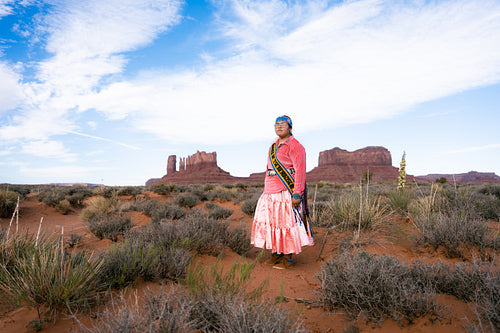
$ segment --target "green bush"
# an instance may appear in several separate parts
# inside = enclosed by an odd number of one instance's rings
[[[86,208],[82,212],[81,217],[83,221],[97,220],[102,219],[108,218],[114,215],[120,211],[120,202],[117,197],[115,192],[115,195],[110,198],[100,196],[96,197],[90,199]]]
[[[128,187],[121,188],[118,192],[118,196],[134,196],[134,197],[139,194],[142,193],[142,188],[138,187],[130,186],[126,186]]]
[[[243,225],[233,230],[228,231],[225,242],[234,252],[244,257],[253,247],[251,243],[249,232],[247,230]]]
[[[48,206],[52,207],[56,207],[60,201],[64,200],[66,197],[67,190],[66,188],[56,187],[49,187],[51,188],[46,188],[37,195],[37,197],[38,201],[42,202]]]
[[[121,288],[135,282],[137,278],[141,277],[147,280],[152,280],[154,276],[153,270],[156,266],[159,260],[159,249],[151,245],[146,245],[134,239],[127,239],[110,248],[102,255],[103,265],[101,276],[101,280],[107,284],[110,288]]]
[[[70,256],[66,253],[59,238],[43,236],[36,238],[26,233],[20,236],[16,235],[7,240],[2,240],[0,246],[2,250],[3,262],[0,266],[0,290],[13,304],[32,306],[38,309],[44,308],[48,309],[51,318],[61,312],[72,313],[84,309],[88,310],[100,301],[100,295],[104,290],[104,286],[98,277],[101,271],[102,265],[101,260],[85,252],[80,252]]]
[[[18,198],[20,198],[21,197],[19,193],[13,191],[0,189],[0,218],[11,218],[14,212],[17,205]]]
[[[176,191],[176,185],[174,184],[168,184],[168,185],[161,183],[154,183],[156,184],[152,184],[149,188],[152,192],[162,195],[166,195],[168,194]]]
[[[177,220],[182,218],[186,216],[186,211],[182,208],[176,205],[165,203],[163,204],[159,204],[154,208],[149,213],[151,217],[151,221],[154,223],[158,223],[164,220]]]
[[[226,219],[230,217],[233,213],[233,210],[227,209],[220,206],[216,204],[211,202],[207,202],[204,207],[209,211],[208,216],[209,218],[218,219]]]
[[[72,211],[70,202],[66,199],[64,199],[59,202],[56,208],[58,208],[56,209],[62,213],[62,214],[66,215]]]
[[[141,212],[145,215],[151,217],[154,211],[158,209],[160,205],[156,200],[150,199],[146,199],[148,200],[137,200],[135,203],[131,204],[129,209],[133,211],[137,211]]]
[[[362,194],[361,197],[359,191],[355,191],[343,192],[330,202],[327,209],[323,210],[318,217],[321,226],[330,226],[339,225],[342,230],[355,230],[359,228],[366,230],[372,229],[387,221],[391,214],[386,204],[384,204],[380,196]]]
[[[245,200],[243,202],[241,206],[241,210],[247,215],[253,217],[254,213],[255,215],[255,211],[257,204],[257,203],[260,197],[260,195],[253,195],[252,197]]]
[[[143,300],[139,302],[129,302],[122,298],[97,316],[101,319],[93,328],[84,327],[83,331],[94,332],[142,332],[146,333],[161,332],[251,332],[262,333],[266,332],[285,333],[292,333],[307,332],[299,319],[281,307],[275,306],[266,300],[258,302],[238,297],[229,299],[222,295],[207,294],[196,299],[191,297],[185,290],[178,287],[173,287],[167,290],[159,292],[147,292]]]
[[[354,254],[345,253],[324,263],[318,275],[321,284],[320,291],[320,298],[327,310],[332,310],[338,308],[343,308],[350,317],[356,318],[361,314],[366,315],[368,319],[379,323],[386,318],[390,318],[403,324],[412,324],[415,319],[429,315],[434,316],[438,314],[434,291],[429,287],[419,283],[411,278],[410,268],[406,263],[402,263],[392,257],[370,255],[365,252]]]
[[[494,248],[498,249],[500,246],[500,238],[491,231],[487,223],[479,217],[473,218],[456,210],[446,213],[433,213],[429,215],[420,215],[414,218],[414,224],[417,228],[419,232],[417,239],[418,244],[428,244],[432,246],[436,249],[441,246],[445,250],[445,254],[450,257],[462,257],[464,250],[469,249],[471,245],[476,245],[479,249],[490,248]]]
[[[397,212],[406,216],[409,211],[409,206],[415,195],[414,191],[411,189],[406,187],[400,190],[395,190],[391,191],[386,194],[390,204]]]
[[[87,222],[90,230],[94,235],[100,239],[106,238],[116,242],[119,235],[125,235],[133,226],[133,224],[130,217],[124,215],[118,214],[113,216],[105,217],[98,217],[90,218]]]
[[[184,193],[180,194],[175,198],[175,202],[178,206],[191,208],[197,205],[200,201],[199,197],[192,193],[187,192],[189,193]]]

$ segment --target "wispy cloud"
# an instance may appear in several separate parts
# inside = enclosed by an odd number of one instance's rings
[[[73,131],[67,131],[67,133],[68,133],[80,136],[85,137],[91,138],[97,140],[108,142],[122,146],[128,148],[135,150],[140,150],[140,148],[132,145],[127,144],[110,139],[105,138],[87,134]]]
[[[49,158],[58,158],[63,160],[67,162],[71,162],[75,161],[75,155],[69,152],[62,142],[54,141],[47,141],[42,140],[38,141],[31,141],[25,144],[22,148],[22,152],[28,154],[35,156]]]
[[[498,149],[500,148],[500,144],[489,144],[487,145],[479,146],[463,148],[464,149],[453,150],[445,152],[445,153],[450,154],[460,154],[474,152],[486,150]]]
[[[252,139],[268,137],[269,128],[259,125],[264,121],[272,122],[270,114],[286,112],[296,119],[304,131],[353,123],[365,122],[393,115],[411,106],[471,88],[500,81],[500,3],[493,1],[449,1],[425,3],[421,2],[400,4],[379,0],[351,1],[320,10],[310,2],[295,4],[290,7],[283,1],[235,1],[224,6],[224,15],[219,16],[221,26],[234,42],[230,47],[237,51],[235,56],[211,62],[200,70],[182,70],[175,73],[155,71],[134,79],[112,83],[99,91],[81,97],[79,104],[81,109],[98,109],[112,119],[131,117],[139,129],[166,139],[188,142],[221,143],[231,140],[245,140],[250,138],[241,135],[242,127],[234,124],[234,113],[248,117],[244,121],[245,127],[252,128]]]
[[[67,129],[72,130],[78,128],[70,118],[76,119],[78,106],[75,102],[79,96],[84,96],[95,89],[100,89],[101,80],[108,76],[121,73],[127,61],[123,53],[137,49],[150,43],[160,34],[179,21],[180,1],[153,1],[118,0],[102,1],[97,0],[83,1],[53,1],[50,12],[40,20],[40,25],[34,28],[39,32],[33,34],[37,39],[40,34],[45,34],[46,49],[52,56],[39,62],[36,68],[37,81],[28,82],[24,86],[24,104],[20,107],[18,112],[7,125],[0,127],[0,138],[4,140],[35,139],[47,139],[53,135],[65,133]],[[17,78],[2,68],[0,62],[0,79],[7,77],[9,81],[0,80],[0,96],[14,96],[12,89]],[[11,109],[20,101],[16,100],[7,105],[3,104],[1,108]]]
[[[45,177],[55,182],[75,182],[84,181],[89,177],[90,177],[96,172],[101,172],[107,170],[107,168],[84,167],[80,166],[70,165],[61,165],[63,166],[58,166],[43,168],[34,168],[25,166],[20,168],[20,173],[26,177],[30,177],[33,175],[37,175],[40,177]]]
[[[16,72],[14,68],[8,64],[4,62],[0,61],[0,115],[2,115],[4,111],[10,110],[18,106],[22,101],[22,87],[20,83],[21,76]],[[0,57],[1,55],[1,48],[0,50]]]
[[[24,102],[8,122],[0,125],[0,140],[50,142],[52,136],[68,133],[110,142],[134,149],[138,148],[121,142],[81,133],[77,124],[78,117],[88,111],[95,112],[112,121],[126,119],[140,131],[173,141],[210,144],[269,138],[270,125],[278,113],[288,113],[298,125],[297,130],[309,131],[389,117],[419,103],[500,81],[500,2],[488,0],[426,1],[403,2],[368,0],[338,2],[318,1],[260,1],[237,0],[212,2],[218,9],[215,17],[225,48],[225,59],[206,50],[199,56],[209,60],[203,67],[145,71],[133,78],[123,76],[131,52],[149,44],[179,22],[183,4],[177,1],[137,0],[54,1],[39,30],[45,33],[46,50],[50,56],[37,64],[36,81],[22,85]],[[3,76],[10,80],[8,85],[0,85],[0,98],[10,96],[19,77],[0,63],[0,83]],[[15,97],[5,109],[14,108],[20,101]]]

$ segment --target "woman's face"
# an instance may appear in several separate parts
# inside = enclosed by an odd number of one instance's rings
[[[275,123],[275,132],[280,138],[284,138],[290,135],[290,128],[288,123],[284,121],[279,121]]]

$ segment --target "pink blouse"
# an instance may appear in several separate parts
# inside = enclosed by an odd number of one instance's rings
[[[302,195],[305,187],[306,173],[306,153],[304,147],[292,136],[279,145],[279,138],[274,142],[278,146],[277,157],[278,159],[287,169],[294,168],[296,173],[291,175],[294,179],[294,189],[293,194],[298,194]],[[266,171],[264,193],[278,193],[282,191],[287,191],[285,186],[277,175],[273,176],[269,176]],[[270,161],[268,152],[267,170],[274,170]]]

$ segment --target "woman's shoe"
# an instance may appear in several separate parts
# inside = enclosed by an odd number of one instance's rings
[[[283,269],[287,269],[293,267],[294,263],[293,263],[292,259],[283,259],[280,263],[274,266],[273,267],[273,268],[283,270]]]
[[[283,253],[279,254],[275,253],[272,253],[271,257],[265,263],[270,265],[274,265],[280,263],[284,255]]]

